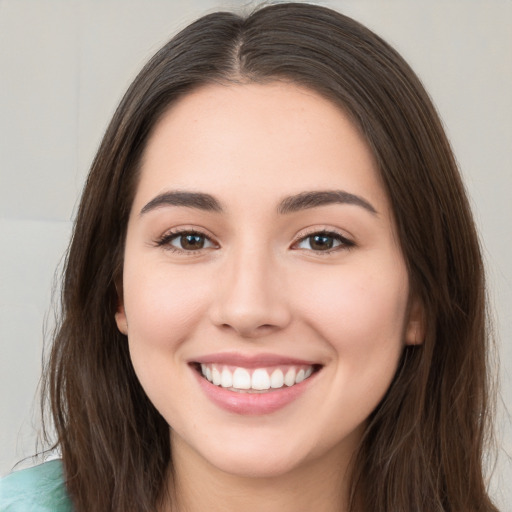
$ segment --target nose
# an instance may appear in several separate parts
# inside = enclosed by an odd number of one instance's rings
[[[259,251],[247,251],[227,260],[222,270],[222,275],[217,276],[218,284],[211,312],[211,318],[214,324],[220,328],[232,331],[245,338],[259,338],[287,327],[291,319],[291,314],[288,298],[286,294],[285,276],[279,268],[273,257],[264,250]]]

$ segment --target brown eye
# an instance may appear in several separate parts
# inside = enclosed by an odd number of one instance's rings
[[[195,250],[202,249],[205,244],[205,237],[201,235],[195,234],[186,234],[178,237],[180,248],[187,250]]]
[[[165,236],[157,245],[166,246],[170,249],[177,250],[175,251],[190,252],[210,248],[215,246],[213,242],[204,234],[197,232],[182,232]]]
[[[331,232],[317,232],[319,233],[314,233],[303,238],[296,244],[296,248],[309,250],[317,252],[328,252],[332,250],[347,248],[353,247],[356,244],[337,233]]]
[[[333,237],[323,234],[319,234],[308,237],[311,249],[316,250],[321,250],[319,251],[331,249],[334,245],[334,241]]]

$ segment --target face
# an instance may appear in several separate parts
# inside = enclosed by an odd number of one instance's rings
[[[198,460],[233,475],[277,476],[311,464],[350,456],[359,441],[367,419],[385,393],[393,377],[404,345],[420,338],[420,307],[409,297],[408,275],[396,236],[390,206],[370,152],[362,137],[340,109],[310,90],[286,83],[205,86],[175,103],[157,125],[145,149],[140,178],[128,224],[123,275],[123,292],[116,317],[119,329],[126,334],[135,371],[149,398],[170,425],[174,457],[188,451]]]

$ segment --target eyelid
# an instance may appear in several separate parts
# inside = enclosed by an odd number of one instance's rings
[[[181,253],[185,253],[188,255],[192,255],[215,248],[219,248],[219,244],[214,239],[213,235],[206,233],[203,229],[195,227],[187,227],[172,228],[164,232],[164,234],[157,238],[154,243],[155,245],[171,252]],[[187,234],[194,235],[200,235],[209,241],[213,247],[206,247],[194,250],[187,250],[172,246],[170,242],[174,239],[180,236],[187,235]]]
[[[295,250],[303,250],[317,254],[326,255],[341,250],[348,250],[356,246],[356,243],[350,238],[335,228],[327,227],[312,227],[302,231],[297,235],[290,247]],[[302,249],[296,247],[299,243],[310,237],[315,235],[323,235],[332,237],[342,242],[338,246],[322,251],[315,251],[311,249]]]
[[[184,253],[188,255],[192,255],[209,250],[220,248],[220,245],[215,241],[215,237],[201,228],[189,226],[170,228],[154,241],[154,245],[162,248],[171,252]],[[298,233],[291,245],[291,250],[302,250],[318,254],[324,254],[325,255],[342,250],[349,250],[357,244],[350,238],[335,228],[318,226],[307,228]],[[189,250],[181,249],[170,244],[173,239],[187,234],[198,235],[203,237],[211,243],[212,247],[205,247],[194,250]],[[332,248],[325,250],[318,250],[299,248],[296,246],[309,237],[315,236],[313,235],[323,235],[331,237],[339,241],[340,244]]]

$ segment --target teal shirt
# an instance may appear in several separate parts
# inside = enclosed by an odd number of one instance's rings
[[[73,508],[64,483],[62,465],[60,460],[53,460],[31,468],[13,472],[4,478],[0,479],[0,512],[72,512]]]

